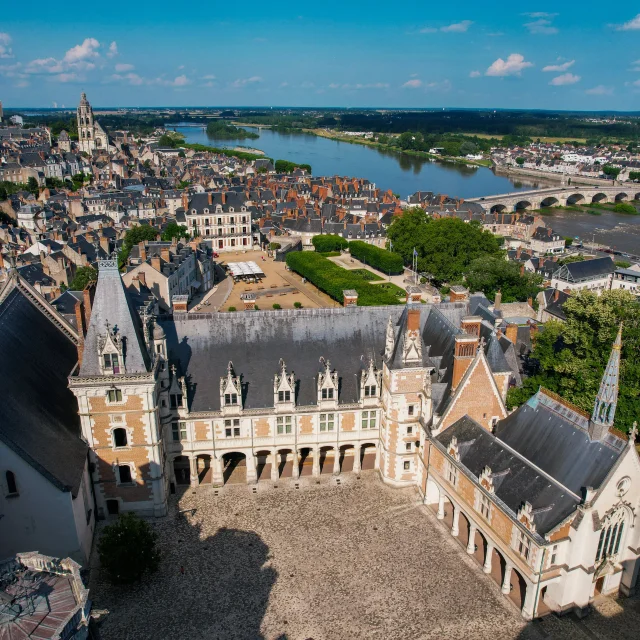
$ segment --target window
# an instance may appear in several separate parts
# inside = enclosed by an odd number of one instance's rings
[[[323,400],[332,399],[334,398],[334,389],[332,388],[326,388],[322,389],[322,398]]]
[[[516,550],[521,556],[527,560],[529,560],[530,554],[530,541],[528,537],[522,532],[518,532],[516,542]]]
[[[237,394],[233,393],[228,393],[230,394],[225,394],[224,397],[225,405],[237,405],[238,403],[238,399]]]
[[[288,434],[292,433],[292,416],[278,416],[277,419],[277,435]]]
[[[117,428],[113,430],[113,441],[114,447],[126,447],[128,443],[127,433],[124,428]]]
[[[120,371],[118,354],[104,354],[103,359],[104,357],[104,365],[105,369],[112,370],[114,374],[118,374]]]
[[[553,545],[552,550],[550,561],[550,566],[554,566],[556,564],[557,560],[558,545]]]
[[[170,394],[170,408],[175,409],[182,405],[182,394]]]
[[[491,502],[489,498],[485,495],[481,493],[479,503],[479,510],[481,514],[484,518],[488,520],[490,516]]]
[[[409,461],[404,461],[403,466],[403,467],[405,471],[409,471],[411,468],[411,462]]]
[[[375,411],[362,411],[362,429],[372,429],[376,427],[377,415]]]
[[[624,527],[624,521],[617,521],[615,524],[611,523],[607,526],[603,527],[599,540],[596,556],[596,563],[609,557],[614,556],[619,552],[620,544]]]
[[[331,413],[320,413],[320,431],[334,431],[334,426],[335,414]]]
[[[177,423],[177,421],[172,423],[172,433],[173,441],[176,442],[187,440],[187,431],[186,422],[181,421]]]
[[[377,386],[375,385],[370,385],[372,386],[367,385],[364,389],[365,393],[365,397],[375,397],[377,394]]]
[[[122,391],[119,389],[109,389],[107,392],[107,402],[110,403],[122,402]]]
[[[407,433],[408,435],[412,434],[413,427],[412,426],[408,426],[407,429]]]
[[[408,414],[409,416],[413,416],[414,415],[414,411],[415,409],[414,405],[409,405],[408,410]]]
[[[410,452],[412,450],[412,446],[410,442],[408,443],[406,443],[405,447],[406,451]]]
[[[291,392],[287,390],[285,391],[279,391],[278,394],[278,401],[281,402],[290,402],[291,396]]]
[[[18,495],[17,485],[15,475],[12,471],[6,471],[5,477],[6,477],[8,496],[14,496]]]
[[[226,419],[225,422],[225,437],[240,437],[240,419]]]
[[[451,462],[447,462],[447,478],[448,482],[452,484],[453,486],[457,486],[458,478],[458,468]]]
[[[132,483],[132,479],[131,470],[130,466],[126,465],[119,465],[118,468],[119,483],[122,484],[128,483]]]

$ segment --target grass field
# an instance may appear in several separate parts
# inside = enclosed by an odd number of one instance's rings
[[[350,272],[361,277],[365,280],[370,282],[379,281],[383,279],[376,274],[366,269],[355,269]]]
[[[583,144],[587,143],[585,138],[559,137],[540,137],[540,142],[546,142],[553,143],[569,141],[573,142],[575,141]],[[494,135],[478,133],[471,133],[467,132],[459,135],[466,135],[464,136],[477,137],[483,139],[489,139],[493,138],[502,139],[502,135]],[[534,140],[538,140],[538,137],[535,137]]]

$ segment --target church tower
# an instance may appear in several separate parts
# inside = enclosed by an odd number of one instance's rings
[[[80,150],[89,154],[97,147],[95,138],[94,119],[93,112],[90,104],[87,99],[85,92],[81,93],[81,99],[77,109],[77,124]]]
[[[164,333],[159,326],[153,327],[152,317],[143,312],[142,322],[129,301],[119,273],[116,255],[112,259],[98,261],[99,273],[87,332],[81,343],[80,363],[69,379],[69,385],[78,402],[83,438],[89,445],[98,517],[132,511],[144,516],[162,516],[166,514],[167,483],[164,469],[163,426],[169,412],[168,391],[170,385]]]

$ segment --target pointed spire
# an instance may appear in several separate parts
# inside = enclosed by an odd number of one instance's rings
[[[609,427],[613,426],[617,402],[622,341],[622,324],[621,322],[612,350],[609,360],[602,379],[592,415],[592,422],[596,424]]]
[[[629,445],[634,447],[638,433],[638,425],[637,421],[634,421],[631,431],[629,433]]]

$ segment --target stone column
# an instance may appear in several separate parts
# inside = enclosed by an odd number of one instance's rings
[[[473,522],[470,522],[469,529],[469,537],[468,544],[466,549],[467,553],[471,555],[475,553],[475,538],[477,527]]]
[[[274,451],[271,455],[271,481],[277,482],[279,478],[279,461],[278,452]]]
[[[247,484],[253,484],[257,482],[257,470],[256,457],[252,451],[246,455],[247,473]]]
[[[293,462],[292,471],[292,477],[294,480],[299,478],[299,457],[298,452],[294,450],[292,453]]]
[[[439,496],[437,519],[442,520],[444,519],[445,515],[445,497],[441,490]]]
[[[189,459],[190,461],[190,486],[194,487],[198,486],[198,478],[197,461],[197,457],[194,456]]]
[[[459,508],[455,505],[453,505],[454,510],[453,517],[453,521],[451,531],[451,536],[457,537],[459,533],[459,518],[460,512]]]
[[[313,456],[312,477],[320,477],[320,449],[316,447],[313,451]]]
[[[354,446],[354,462],[353,469],[354,473],[359,474],[361,471],[361,462],[360,458],[361,454],[361,449],[359,445]]]
[[[536,612],[534,610],[535,597],[537,589],[536,590],[536,585],[532,584],[525,580],[526,586],[526,592],[522,609],[522,614],[525,619],[530,620],[534,618]],[[539,595],[538,603],[542,597]]]
[[[340,449],[336,447],[335,452],[333,464],[333,474],[335,475],[339,475],[340,473]]]
[[[485,560],[483,567],[483,573],[490,574],[492,569],[492,557],[495,546],[491,542],[487,541],[486,555]]]
[[[378,470],[380,469],[381,445],[380,440],[376,446],[376,452],[375,459],[374,468]]]
[[[510,581],[511,579],[511,574],[513,567],[513,565],[507,561],[505,567],[505,571],[503,583],[501,589],[502,593],[506,595],[510,593],[511,589]]]
[[[212,484],[217,486],[224,485],[223,464],[222,456],[212,456]]]

